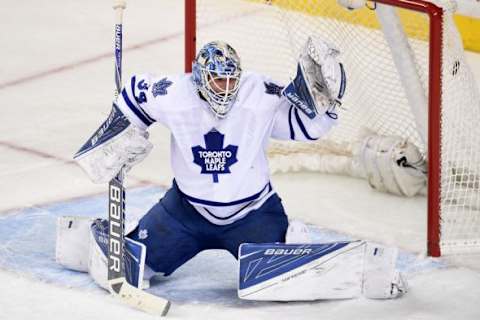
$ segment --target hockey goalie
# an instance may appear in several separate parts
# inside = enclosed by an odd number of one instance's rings
[[[263,75],[243,70],[240,59],[233,47],[221,40],[205,44],[197,54],[191,74],[153,76],[148,74],[133,75],[125,84],[109,118],[78,153],[75,158],[93,182],[106,183],[122,168],[130,168],[146,157],[152,147],[147,134],[148,127],[157,121],[171,131],[171,164],[174,175],[172,186],[150,210],[137,218],[126,229],[125,258],[127,278],[130,284],[139,287],[151,276],[160,274],[167,277],[202,250],[223,249],[240,261],[239,296],[246,299],[284,301],[350,298],[361,296],[382,299],[395,298],[406,292],[406,283],[395,269],[397,250],[361,241],[314,244],[309,239],[308,228],[297,222],[289,221],[280,198],[270,180],[267,152],[269,139],[307,141],[319,139],[341,120],[336,112],[346,89],[346,71],[338,58],[340,53],[333,45],[319,39],[309,38],[299,59],[295,79],[285,87]],[[69,268],[89,272],[100,286],[107,287],[107,281],[108,225],[104,219],[82,219],[74,217],[63,217],[58,221],[56,261]]]

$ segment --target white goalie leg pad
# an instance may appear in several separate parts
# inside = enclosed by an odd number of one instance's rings
[[[57,219],[55,256],[56,262],[69,269],[84,272],[89,272],[91,276],[98,285],[107,290],[109,288],[107,276],[107,259],[106,255],[108,244],[108,233],[101,234],[97,234],[97,242],[92,231],[92,225],[97,219],[89,217],[62,216]],[[156,274],[153,272],[144,274],[146,249],[144,245],[125,237],[126,255],[125,262],[128,269],[127,275],[127,280],[134,286],[143,288],[148,287],[148,278]],[[126,229],[134,229],[138,223],[138,219],[133,219],[127,225]],[[103,244],[103,251],[99,244]]]
[[[398,253],[398,249],[394,248],[386,247],[372,243],[367,243],[365,254],[365,267],[364,272],[363,295],[368,298],[373,299],[389,299],[396,298],[404,294],[408,291],[408,283],[401,273],[395,269],[396,262]]]
[[[355,241],[353,242],[340,242],[317,244],[241,244],[239,258],[240,266],[239,287],[238,294],[240,298],[250,300],[275,301],[307,301],[323,299],[344,299],[362,296],[363,264],[365,241]]]
[[[389,299],[399,297],[407,291],[407,285],[400,273],[394,269],[398,250],[360,241],[349,241],[318,244],[244,244],[240,245],[239,258],[240,270],[238,292],[240,298],[250,300],[273,301],[306,301],[324,299],[339,299],[356,298],[362,296],[373,299]]]
[[[94,282],[104,289],[108,291],[109,290],[108,275],[108,263],[107,256],[103,252],[99,245],[98,245],[92,232],[89,232],[89,241],[90,247],[89,254],[88,267],[88,271]],[[108,244],[108,239],[104,239],[107,246]]]
[[[90,245],[88,267],[88,271],[96,283],[104,289],[109,290],[108,275],[108,261],[107,257],[108,251],[108,222],[105,220],[97,219],[91,229],[90,236]],[[144,288],[149,286],[149,281],[144,282],[144,278],[146,251],[145,245],[141,243],[125,237],[125,244],[124,267],[126,280],[133,286],[139,288]]]
[[[287,229],[285,242],[288,244],[308,244],[313,242],[309,229],[306,224],[299,220],[289,220],[289,225]]]
[[[57,218],[56,231],[56,243],[55,254],[56,262],[69,269],[84,272],[88,272],[88,267],[89,251],[90,245],[88,240],[88,236],[90,232],[90,226],[94,219],[89,217],[62,216],[62,217]]]
[[[413,196],[417,194],[424,194],[427,180],[427,165],[425,159],[416,146],[401,137],[393,136],[382,136],[370,133],[365,138],[358,149],[358,153],[355,160],[364,168],[366,177],[370,185],[375,189],[383,192],[387,192],[403,196]]]

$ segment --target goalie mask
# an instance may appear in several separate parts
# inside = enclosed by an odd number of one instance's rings
[[[220,41],[215,41],[207,44],[199,51],[192,67],[192,78],[195,85],[202,96],[206,99],[215,115],[221,118],[225,117],[235,101],[239,88],[240,79],[241,73],[240,60],[236,52],[231,46],[224,42]]]

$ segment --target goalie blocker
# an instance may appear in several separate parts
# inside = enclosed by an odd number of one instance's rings
[[[143,160],[150,152],[153,146],[148,140],[148,132],[133,125],[119,109],[114,102],[109,116],[80,149],[75,155],[74,159],[87,174],[90,179],[95,183],[106,183],[116,176],[122,167],[126,172],[132,167]]]

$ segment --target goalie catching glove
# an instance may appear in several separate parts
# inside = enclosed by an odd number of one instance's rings
[[[297,69],[297,74],[293,81],[282,91],[282,94],[294,105],[304,113],[312,120],[316,115],[325,113],[336,120],[337,116],[335,109],[340,104],[346,88],[346,75],[342,64],[338,62],[336,58],[340,52],[332,46],[324,41],[319,39],[315,40],[309,37],[303,50],[299,58]]]
[[[80,149],[76,154],[74,158],[94,183],[104,183],[110,181],[119,172],[122,167],[127,171],[132,167],[142,161],[149,153],[153,146],[148,140],[148,132],[133,125],[118,108],[114,103],[112,109],[108,118],[84,145]]]

